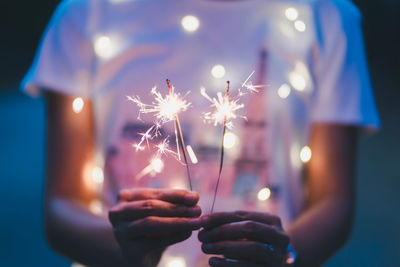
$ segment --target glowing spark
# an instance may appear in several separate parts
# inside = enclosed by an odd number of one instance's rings
[[[217,94],[217,98],[212,98],[206,93],[205,88],[201,88],[201,94],[208,100],[213,104],[211,106],[215,108],[215,112],[205,112],[203,115],[204,121],[208,123],[213,123],[214,126],[217,126],[219,124],[223,124],[226,120],[226,125],[230,130],[233,126],[233,119],[237,118],[236,111],[243,108],[245,104],[238,104],[239,99],[226,100],[219,91]],[[243,115],[239,117],[245,118]]]
[[[174,92],[174,87],[171,87],[171,92],[167,95],[163,96],[160,92],[158,92],[156,87],[152,87],[151,93],[154,97],[155,101],[151,104],[146,104],[142,102],[138,96],[131,97],[127,96],[128,100],[134,102],[139,108],[139,119],[141,114],[154,113],[154,115],[161,124],[165,123],[169,121],[175,120],[175,116],[180,112],[185,111],[192,104],[181,98],[180,94]]]
[[[169,148],[169,142],[168,138],[166,138],[160,143],[156,145],[155,144],[155,148],[157,148],[157,156],[160,157],[163,155],[170,154],[176,157],[177,153]]]
[[[256,88],[262,88],[265,86],[263,85],[253,85],[251,81],[249,81],[255,72],[254,69],[251,73],[242,84],[241,87],[242,88],[246,89],[251,92],[258,92],[258,89]],[[239,94],[243,94],[242,91],[241,93],[239,88]]]
[[[262,88],[265,85],[253,85],[250,80],[253,75],[256,71],[252,71],[250,75],[247,77],[238,90],[238,93],[236,97],[230,97],[228,98],[223,96],[222,93],[218,92],[216,97],[211,98],[206,92],[206,90],[203,86],[200,90],[201,95],[207,99],[211,103],[211,107],[216,108],[212,113],[211,111],[203,113],[203,118],[206,123],[213,123],[214,126],[224,123],[224,118],[226,121],[226,127],[231,130],[233,126],[233,120],[239,117],[246,119],[246,116],[241,116],[236,114],[237,110],[244,108],[244,104],[239,103],[241,97],[250,92],[258,92],[258,88]]]

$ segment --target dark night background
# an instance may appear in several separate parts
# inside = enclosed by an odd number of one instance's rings
[[[2,0],[0,4],[0,131],[0,243],[0,266],[70,266],[69,262],[52,252],[44,240],[41,209],[43,190],[45,126],[43,100],[29,98],[18,91],[19,82],[31,63],[42,33],[58,1],[54,0],[30,1],[6,1]],[[399,103],[400,93],[399,87],[400,81],[400,0],[355,0],[364,15],[364,32],[370,68],[376,99],[382,122],[382,128],[377,134],[360,136],[357,199],[357,208],[354,231],[346,247],[325,266],[400,266],[400,145],[397,139],[400,135],[400,107]]]

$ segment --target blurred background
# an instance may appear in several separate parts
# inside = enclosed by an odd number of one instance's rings
[[[1,31],[0,56],[0,212],[0,266],[10,267],[29,266],[71,266],[69,262],[50,250],[44,238],[42,222],[42,199],[44,186],[45,146],[45,107],[42,99],[33,99],[19,92],[19,83],[31,62],[43,31],[58,2],[57,0],[43,0],[39,1],[0,1],[0,27]],[[363,27],[371,73],[376,99],[382,122],[382,128],[377,134],[369,135],[363,134],[360,139],[358,168],[357,209],[354,231],[348,244],[325,266],[400,266],[400,145],[398,141],[400,134],[400,92],[399,88],[400,80],[400,0],[354,0],[364,15]]]

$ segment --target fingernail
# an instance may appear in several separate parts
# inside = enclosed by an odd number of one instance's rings
[[[189,201],[196,201],[198,198],[198,193],[193,191],[191,191],[184,197]]]
[[[198,216],[201,214],[201,208],[199,207],[195,207],[190,209],[190,214],[193,216],[199,215]]]

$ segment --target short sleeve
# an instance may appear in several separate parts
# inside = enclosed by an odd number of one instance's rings
[[[86,30],[87,8],[84,1],[72,0],[60,2],[46,29],[32,65],[21,83],[22,90],[32,95],[36,95],[40,94],[40,89],[44,88],[73,96],[89,97],[91,64],[93,53],[92,44]]]
[[[318,43],[314,59],[313,74],[316,85],[316,89],[311,110],[311,118],[312,122],[322,122],[346,124],[378,129],[380,124],[372,90],[366,58],[361,27],[361,15],[359,11],[353,4],[346,0],[328,1],[330,0],[323,0],[318,2],[315,12],[316,16],[317,42]]]

